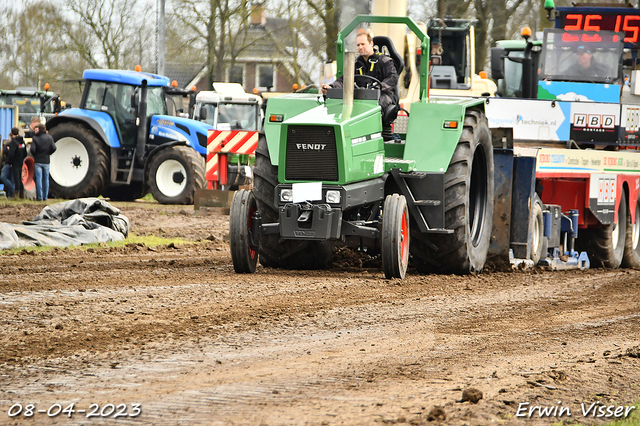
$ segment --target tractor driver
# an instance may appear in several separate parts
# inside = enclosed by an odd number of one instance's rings
[[[358,75],[366,75],[374,77],[381,82],[381,92],[379,101],[382,111],[386,110],[388,106],[397,104],[399,101],[396,89],[398,84],[398,74],[394,62],[390,57],[374,51],[373,39],[373,35],[370,30],[360,29],[357,34],[356,41],[357,48],[360,55],[355,62],[355,66],[356,82]],[[330,85],[322,85],[322,93],[325,94],[328,88],[343,88],[343,77],[340,77]]]

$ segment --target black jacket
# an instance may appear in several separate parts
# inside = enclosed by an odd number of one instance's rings
[[[399,100],[397,94],[398,74],[393,60],[388,56],[377,53],[373,53],[367,60],[360,56],[356,59],[355,66],[356,83],[361,86],[374,81],[366,79],[358,79],[357,75],[368,75],[373,77],[382,82],[381,93],[388,95],[396,104]],[[343,87],[343,77],[341,77],[332,84],[332,87],[337,88]]]
[[[7,146],[8,150],[7,155],[7,163],[14,167],[22,167],[23,162],[27,155],[26,146],[22,136],[16,136],[9,142]]]
[[[50,164],[50,155],[54,153],[56,149],[55,143],[53,139],[49,134],[45,133],[40,133],[33,136],[30,151],[34,158],[35,163],[46,164]]]

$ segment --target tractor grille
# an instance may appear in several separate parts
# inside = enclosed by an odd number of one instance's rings
[[[287,180],[330,181],[339,181],[336,141],[334,128],[322,126],[288,126],[285,176]]]

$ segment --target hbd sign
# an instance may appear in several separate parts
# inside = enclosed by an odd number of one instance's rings
[[[587,114],[574,114],[573,119],[573,124],[574,128],[581,128],[581,130],[615,129],[615,115]]]

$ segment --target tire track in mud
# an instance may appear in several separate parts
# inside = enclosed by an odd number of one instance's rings
[[[629,272],[627,279],[617,285],[621,272],[603,272],[590,274],[498,274],[473,277],[411,277],[404,282],[381,280],[374,275],[360,278],[353,272],[291,273],[264,269],[241,287],[221,276],[214,283],[135,288],[99,289],[92,302],[117,294],[128,299],[136,292],[144,299],[144,292],[168,293],[163,300],[182,300],[181,310],[193,300],[184,294],[200,292],[200,306],[189,306],[190,312],[207,309],[197,322],[219,315],[231,304],[239,308],[218,324],[211,322],[204,334],[200,323],[188,336],[150,339],[147,348],[79,355],[79,359],[94,359],[95,367],[78,366],[76,360],[60,360],[60,368],[92,374],[70,380],[68,373],[51,376],[49,388],[38,382],[4,383],[13,396],[43,395],[60,399],[78,395],[68,389],[83,389],[83,394],[99,395],[105,403],[114,398],[138,398],[146,407],[144,422],[163,425],[167,419],[194,424],[257,424],[261,423],[294,424],[344,421],[351,424],[370,423],[378,419],[422,418],[425,406],[449,403],[465,385],[486,385],[492,369],[509,378],[503,386],[511,391],[527,383],[511,378],[514,372],[541,365],[550,372],[549,353],[529,345],[549,343],[544,333],[586,323],[603,330],[616,323],[616,316],[600,324],[593,322],[596,316],[605,318],[614,311],[613,306],[625,300],[637,307],[637,299],[629,299],[631,283],[637,281],[638,272]],[[592,336],[575,345],[579,355],[607,345],[594,344]],[[567,312],[572,314],[534,324],[536,316]],[[610,298],[594,298],[594,292],[611,290]],[[637,317],[617,318],[637,327]],[[556,357],[555,364],[563,367],[571,360]],[[619,344],[633,343],[617,334]],[[215,293],[218,305],[208,304],[215,298],[204,290]],[[452,416],[465,416],[451,407]],[[486,394],[498,396],[496,388]]]

